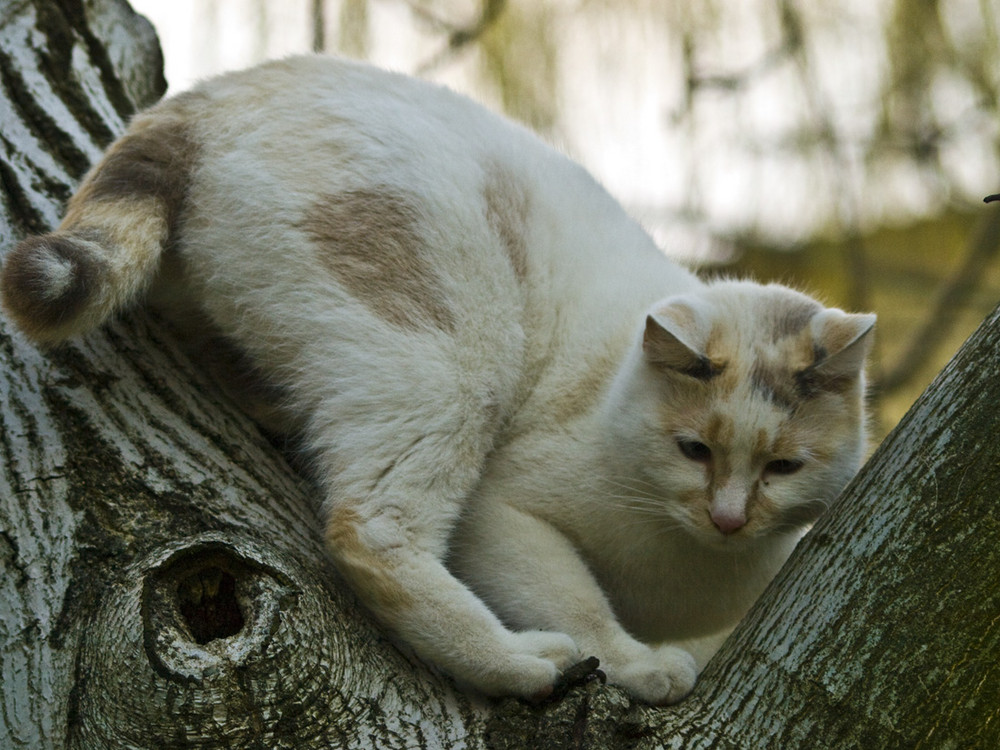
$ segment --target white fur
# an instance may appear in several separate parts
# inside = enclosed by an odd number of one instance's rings
[[[289,390],[284,421],[304,430],[326,489],[331,552],[351,584],[386,625],[423,656],[478,690],[493,694],[545,696],[562,670],[583,655],[597,655],[611,680],[654,704],[677,701],[692,688],[697,671],[779,568],[815,512],[789,520],[781,514],[830,501],[856,469],[862,450],[860,347],[842,369],[856,370],[856,383],[847,395],[820,395],[798,410],[780,408],[753,389],[755,363],[775,368],[826,340],[864,339],[865,321],[837,311],[822,313],[795,338],[772,337],[774,312],[807,299],[785,288],[730,282],[708,286],[664,257],[649,238],[587,173],[524,130],[441,88],[353,63],[315,57],[278,62],[207,82],[190,95],[163,104],[138,122],[184,120],[199,148],[176,244],[152,289],[152,300],[177,322],[205,319],[245,349],[259,368]],[[421,241],[413,250],[433,273],[433,304],[444,304],[454,325],[400,325],[323,265],[324,251],[306,229],[310,207],[328,196],[403,196]],[[87,218],[130,209],[82,205],[74,222],[115,228],[123,248],[143,257],[111,265],[135,270],[131,285],[139,289],[154,244],[128,239],[128,218]],[[671,373],[644,351],[643,324],[649,314],[668,360],[725,366],[729,381]],[[491,179],[517,207],[500,232],[488,217]],[[805,461],[801,472],[778,477],[771,467],[784,458]],[[712,450],[711,463],[684,455],[682,447],[695,441]],[[794,455],[762,453],[759,445],[789,444],[794,433]]]

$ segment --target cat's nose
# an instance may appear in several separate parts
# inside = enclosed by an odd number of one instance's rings
[[[712,511],[711,516],[714,525],[721,533],[727,536],[736,532],[746,524],[746,519],[744,513],[738,510],[726,509],[719,508]]]
[[[727,483],[717,491],[710,504],[709,511],[712,522],[721,533],[728,536],[736,532],[747,523],[746,508],[746,501],[748,489],[743,482],[735,480]]]

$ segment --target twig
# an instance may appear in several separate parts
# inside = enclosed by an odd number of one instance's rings
[[[326,47],[325,30],[325,25],[326,17],[324,0],[312,0],[311,16],[312,18],[312,50],[317,53],[325,51]]]
[[[409,3],[412,12],[435,29],[447,32],[448,38],[446,46],[417,67],[418,73],[425,74],[438,67],[460,50],[479,39],[498,19],[506,8],[507,0],[483,0],[481,11],[477,20],[470,25],[462,26],[446,21],[413,3]]]
[[[913,332],[899,359],[892,368],[884,371],[875,387],[883,394],[891,393],[901,388],[941,344],[952,330],[958,317],[958,311],[964,306],[984,275],[984,270],[1000,249],[1000,211],[991,211],[974,236],[964,261],[957,271],[937,291],[935,300],[922,325]],[[987,202],[1000,199],[1000,195],[988,197]]]

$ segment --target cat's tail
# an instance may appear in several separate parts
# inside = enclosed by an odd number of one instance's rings
[[[28,336],[42,343],[55,343],[100,325],[115,312],[129,305],[147,289],[159,266],[160,256],[176,234],[197,153],[184,118],[170,107],[160,106],[152,112],[136,117],[127,132],[110,147],[100,162],[89,172],[68,205],[66,216],[55,232],[23,240],[7,256],[0,271],[0,290],[4,310]]]

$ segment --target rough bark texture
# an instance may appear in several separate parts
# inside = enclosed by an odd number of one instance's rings
[[[1000,547],[998,408],[1000,315],[991,316],[803,545],[704,676],[691,699],[668,711],[640,706],[615,689],[593,682],[546,706],[472,700],[389,644],[339,581],[323,549],[312,503],[316,493],[177,349],[162,326],[142,314],[51,353],[39,352],[0,319],[0,748],[338,747],[603,748],[1000,748]],[[20,236],[54,225],[73,185],[134,108],[152,102],[163,89],[156,39],[121,0],[8,2],[0,7],[0,171],[0,255]]]

